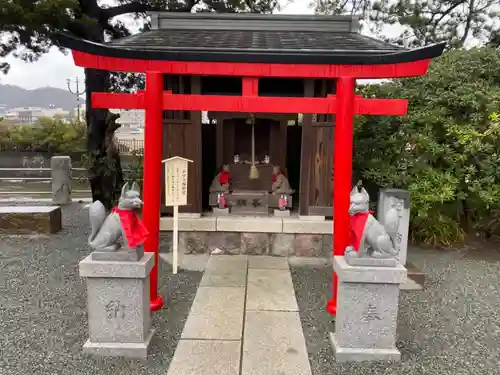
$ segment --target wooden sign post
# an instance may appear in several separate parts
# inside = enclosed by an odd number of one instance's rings
[[[188,163],[192,163],[194,161],[177,156],[163,160],[162,162],[166,164],[165,169],[165,181],[166,185],[165,190],[165,198],[166,206],[170,206],[173,207],[173,274],[177,274],[178,268],[178,207],[182,205],[187,205],[188,168]]]

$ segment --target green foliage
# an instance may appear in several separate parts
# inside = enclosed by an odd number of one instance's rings
[[[84,123],[78,122],[67,123],[60,118],[41,118],[37,123],[32,126],[23,125],[6,128],[0,131],[0,147],[4,150],[29,150],[40,149],[55,153],[77,153],[86,151],[86,127]]]
[[[143,174],[143,153],[139,151],[133,151],[131,155],[131,161],[127,164],[127,168],[124,172],[124,179],[126,182],[133,183],[134,181],[138,183],[142,190]]]
[[[448,244],[462,240],[464,232],[479,231],[490,234],[496,230],[500,209],[500,103],[500,51],[488,48],[465,50],[460,49],[448,52],[433,62],[427,76],[410,79],[398,80],[380,85],[365,86],[361,90],[366,97],[400,98],[409,99],[409,115],[402,117],[361,117],[356,125],[355,148],[355,167],[365,179],[383,187],[392,187],[410,189],[412,196],[412,235],[414,239],[431,244]]]

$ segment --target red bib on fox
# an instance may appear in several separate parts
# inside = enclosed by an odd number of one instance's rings
[[[350,215],[349,235],[348,246],[352,246],[355,251],[360,251],[359,250],[364,233],[364,229],[369,215],[373,213],[373,211],[368,211],[370,212],[365,212],[357,213],[351,216]]]
[[[120,208],[114,206],[112,212],[118,214],[127,242],[130,248],[135,248],[140,245],[143,244],[149,235],[149,233],[135,211],[118,209]]]

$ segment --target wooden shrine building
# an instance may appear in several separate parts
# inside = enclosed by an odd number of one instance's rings
[[[272,165],[279,165],[295,191],[293,195],[293,210],[305,215],[332,216],[333,198],[332,180],[333,172],[334,123],[332,115],[322,114],[277,113],[273,107],[270,113],[255,113],[255,158],[261,172],[255,181],[248,179],[251,157],[251,126],[248,121],[250,113],[209,110],[202,122],[202,111],[172,110],[163,112],[163,157],[180,156],[193,160],[188,189],[188,206],[179,208],[181,212],[200,213],[209,210],[209,186],[223,163],[231,164],[233,189],[247,191],[270,191],[272,180]],[[147,32],[115,40],[107,44],[108,51],[120,50],[135,58],[140,56],[142,50],[170,53],[174,57],[182,52],[189,61],[227,61],[230,57],[250,63],[265,56],[268,61],[292,58],[298,62],[324,54],[324,60],[340,54],[346,63],[356,60],[364,66],[384,60],[388,62],[436,56],[443,50],[439,46],[410,52],[359,34],[358,20],[354,17],[192,13],[151,13],[152,30]],[[255,81],[255,93],[261,97],[280,97],[287,112],[294,110],[293,101],[285,99],[305,97],[325,98],[336,93],[335,77],[290,77],[285,71],[277,76],[263,77]],[[212,95],[232,96],[235,100],[243,95],[244,83],[241,76],[222,71],[207,75],[181,74],[164,74],[164,91],[170,90],[174,94],[199,94],[207,97],[205,103],[210,107]],[[384,113],[374,106],[380,114],[405,114],[404,103],[395,103]],[[241,165],[234,166],[234,155],[240,155]],[[270,166],[262,163],[268,154]],[[168,208],[162,206],[162,212],[168,212]]]
[[[159,211],[167,211],[164,205],[162,159],[178,155],[194,161],[189,165],[188,204],[180,212],[203,213],[212,205],[210,190],[212,181],[224,164],[231,178],[234,211],[239,215],[247,214],[249,206],[266,215],[271,201],[268,195],[276,175],[273,166],[279,166],[294,192],[290,194],[292,209],[303,215],[334,216],[335,255],[343,254],[347,242],[349,194],[352,182],[353,117],[359,114],[382,115],[405,115],[408,101],[401,99],[396,100],[363,98],[355,94],[356,79],[380,79],[426,75],[431,59],[440,55],[445,46],[440,44],[412,50],[403,49],[360,34],[357,17],[346,16],[310,16],[157,12],[151,14],[152,30],[102,44],[93,43],[64,33],[58,37],[60,46],[71,49],[76,65],[92,69],[146,73],[146,90],[134,94],[92,93],[92,108],[145,108],[144,201],[143,218],[152,237],[145,243],[146,251],[158,251]],[[152,275],[152,307],[157,308],[162,304],[156,293],[155,269]],[[329,311],[335,313],[335,297],[329,305]]]

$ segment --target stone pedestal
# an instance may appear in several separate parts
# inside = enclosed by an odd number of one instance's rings
[[[213,215],[216,216],[228,216],[229,214],[229,208],[225,208],[223,209],[216,207],[214,207],[213,210]]]
[[[400,361],[400,351],[395,347],[400,284],[406,282],[407,270],[400,264],[394,267],[352,266],[347,264],[343,256],[335,256],[333,266],[338,278],[337,312],[335,322],[335,333],[330,333],[330,339],[337,362],[360,361],[378,361],[382,360],[395,361]]]
[[[139,261],[108,261],[96,260],[90,255],[81,261],[79,265],[79,274],[86,279],[88,299],[88,314],[89,338],[83,348],[85,353],[103,356],[121,356],[131,358],[147,358],[147,350],[154,332],[151,326],[150,304],[149,299],[150,272],[154,265],[154,253],[145,253]]]
[[[304,221],[325,221],[326,219],[326,217],[325,216],[313,215],[299,215],[299,220]]]
[[[52,200],[54,204],[68,204],[72,202],[71,193],[71,169],[72,171],[71,158],[68,156],[55,156],[51,158],[51,167],[52,189]]]
[[[289,217],[290,215],[290,210],[284,210],[274,209],[274,216],[279,217]]]

